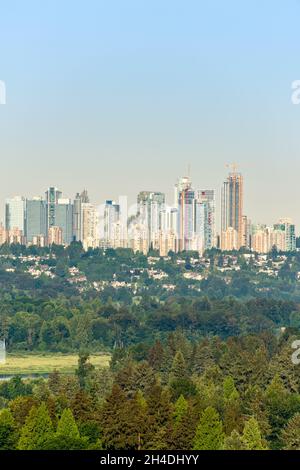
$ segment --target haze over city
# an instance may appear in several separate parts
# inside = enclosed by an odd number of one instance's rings
[[[179,176],[186,174],[190,163],[193,185],[219,190],[227,172],[226,163],[237,162],[245,178],[245,213],[255,222],[272,223],[282,217],[291,217],[300,226],[298,177],[300,166],[298,157],[299,139],[300,107],[291,104],[291,83],[300,77],[298,56],[300,33],[298,25],[300,1],[244,2],[232,1],[208,3],[192,1],[154,1],[147,4],[136,1],[120,2],[87,1],[84,5],[78,2],[31,2],[17,2],[14,10],[7,4],[1,5],[0,58],[0,78],[6,82],[7,103],[0,106],[0,146],[2,169],[2,183],[0,188],[1,214],[3,220],[4,198],[17,194],[29,196],[40,195],[50,184],[59,187],[70,197],[87,186],[92,201],[96,203],[125,194],[133,201],[140,190],[163,191],[172,200],[174,184]]]

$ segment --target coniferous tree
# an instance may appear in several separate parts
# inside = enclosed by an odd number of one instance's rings
[[[160,441],[164,437],[164,447],[166,444],[165,437],[166,435],[164,431],[169,424],[172,418],[172,404],[171,404],[169,391],[167,389],[163,389],[160,384],[156,383],[151,389],[147,398],[148,411],[149,417],[149,426],[145,437],[146,443],[146,448],[152,449],[154,441],[159,434]]]
[[[224,450],[245,450],[245,447],[241,437],[239,433],[235,430],[233,430],[230,435],[231,436],[226,436],[224,442]]]
[[[26,420],[24,425],[21,430],[20,438],[18,444],[18,448],[21,450],[38,450],[42,448],[44,444],[54,433],[51,420],[46,406],[43,402],[38,408],[34,407],[31,410]]]
[[[28,415],[33,406],[38,406],[39,404],[38,400],[31,396],[20,396],[10,402],[9,407],[15,421],[16,425],[20,428],[23,426]]]
[[[140,363],[136,364],[129,362],[127,366],[118,371],[116,376],[115,381],[122,389],[126,393],[127,397],[133,397],[136,392],[140,390],[146,395],[151,387],[155,382],[156,380],[154,372],[147,362],[141,361]]]
[[[80,352],[78,362],[78,367],[75,372],[78,378],[80,388],[84,389],[86,386],[88,377],[94,369],[94,367],[89,361],[89,353],[85,352]]]
[[[200,375],[204,373],[206,369],[213,366],[214,364],[214,360],[213,353],[209,344],[207,340],[201,344],[197,344],[194,351],[193,358],[193,366],[192,370],[195,374]]]
[[[148,413],[148,409],[147,404],[143,397],[140,393],[137,393],[132,400],[127,400],[126,405],[124,411],[124,426],[123,431],[126,436],[126,449],[140,450],[145,448],[146,442],[146,436],[150,425],[150,421]]]
[[[18,435],[15,421],[11,413],[8,409],[4,409],[0,411],[0,450],[10,450],[15,449],[17,442]]]
[[[108,450],[112,449],[119,450],[138,450],[144,448],[145,436],[149,428],[149,422],[147,418],[147,413],[145,404],[141,399],[140,395],[136,396],[132,399],[127,399],[125,394],[117,384],[114,384],[112,391],[103,406],[101,423],[102,427],[102,441],[104,448]]]
[[[234,383],[234,379],[230,376],[229,376],[225,378],[223,385],[223,394],[225,402],[229,400],[235,399],[239,397],[239,395]]]
[[[241,426],[241,407],[240,396],[235,386],[233,378],[229,376],[225,378],[223,385],[224,411],[224,430],[226,435],[230,435],[233,429],[240,430]]]
[[[114,384],[111,393],[104,403],[101,415],[102,431],[102,439],[104,448],[108,450],[112,449],[117,450],[121,450],[125,448],[125,442],[123,434],[124,424],[123,420],[124,416],[124,411],[126,404],[126,396],[118,384]]]
[[[167,441],[168,436],[167,435],[167,428],[163,427],[158,429],[157,430],[156,432],[152,434],[151,441],[150,439],[147,443],[147,450],[168,450],[169,448]]]
[[[65,409],[62,414],[61,418],[58,422],[56,433],[47,438],[43,444],[41,448],[44,450],[81,450],[87,448],[88,444],[88,438],[81,438],[78,428],[71,410],[69,409]]]
[[[70,409],[65,409],[62,414],[61,418],[58,422],[57,430],[56,432],[58,436],[65,436],[76,439],[80,437],[79,431],[72,412]]]
[[[285,427],[282,432],[281,438],[283,445],[283,449],[286,450],[300,450],[300,414],[298,413],[297,413],[290,419]]]
[[[223,427],[218,412],[212,407],[207,407],[204,411],[200,419],[196,432],[193,444],[193,450],[221,450],[223,445],[224,438]]]
[[[152,423],[158,427],[166,425],[171,417],[172,407],[170,399],[170,395],[168,390],[163,388],[157,382],[152,388],[148,397],[147,402],[150,416]]]
[[[281,378],[276,374],[272,381],[265,390],[264,402],[268,413],[268,417],[271,428],[271,432],[269,437],[272,450],[273,449],[280,449],[282,445],[281,440],[281,431],[291,417],[296,413],[300,413],[300,399],[299,395],[290,393],[285,387]]]
[[[252,416],[256,418],[259,423],[262,435],[266,439],[271,433],[271,427],[268,418],[268,412],[265,399],[264,398],[264,391],[260,386],[256,385],[250,385],[245,392],[243,399],[241,403],[241,414],[247,416]]]
[[[185,360],[183,355],[181,351],[177,351],[173,360],[169,378],[171,382],[180,379],[187,378],[188,374],[187,373],[187,368]]]
[[[275,374],[280,378],[286,389],[291,392],[297,393],[300,388],[300,365],[295,365],[291,360],[291,348],[289,340],[281,349],[276,356],[272,358],[269,365],[268,376],[272,378]]]
[[[198,417],[198,407],[196,401],[191,400],[187,403],[188,407],[184,413],[185,404],[181,409],[181,412],[172,416],[176,417],[168,428],[167,426],[167,433],[166,440],[168,449],[180,450],[185,449],[189,450],[192,449],[192,445],[197,425]],[[179,420],[175,419],[180,416]]]
[[[242,437],[242,441],[244,445],[246,450],[266,450],[266,446],[263,442],[261,434],[257,420],[253,417],[251,417],[245,424],[245,425]]]
[[[188,408],[188,403],[186,399],[185,399],[183,395],[180,395],[180,396],[177,400],[174,406],[174,411],[173,413],[175,424],[178,424],[186,413]]]
[[[187,366],[183,355],[181,351],[177,351],[174,358],[169,376],[169,385],[173,400],[177,400],[181,394],[186,398],[191,396],[195,396],[197,393],[196,387],[190,378],[189,378]]]
[[[138,390],[135,397],[136,400],[141,409],[145,411],[146,414],[148,407],[147,402],[141,390]]]
[[[86,421],[94,417],[93,408],[93,404],[91,398],[88,393],[84,390],[80,388],[75,394],[71,402],[71,409],[73,413],[74,418],[78,421]]]
[[[239,397],[235,399],[233,399],[233,398],[227,401],[224,408],[224,432],[225,430],[226,435],[230,435],[233,430],[235,429],[237,430],[241,430],[242,426],[241,404],[240,401]]]
[[[156,341],[154,345],[149,351],[148,357],[148,361],[150,365],[155,371],[159,372],[161,369],[163,363],[164,357],[164,349],[160,341]]]

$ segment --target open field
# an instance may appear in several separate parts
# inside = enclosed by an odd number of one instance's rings
[[[63,373],[72,373],[76,369],[78,361],[78,355],[74,354],[29,354],[7,354],[6,363],[4,364],[0,364],[0,375],[14,375],[47,374],[51,372],[55,369]],[[106,353],[101,355],[91,355],[90,358],[91,363],[97,367],[107,367],[109,364],[110,356]]]

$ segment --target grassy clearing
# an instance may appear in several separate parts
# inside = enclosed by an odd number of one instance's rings
[[[26,354],[20,355],[8,354],[6,360],[6,364],[0,364],[0,375],[14,375],[46,374],[51,372],[55,369],[63,373],[72,373],[76,369],[78,362],[78,355],[74,354]],[[110,355],[91,355],[90,358],[91,363],[97,367],[106,367],[109,365]]]

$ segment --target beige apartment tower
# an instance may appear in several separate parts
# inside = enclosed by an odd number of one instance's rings
[[[227,231],[230,228],[235,230],[237,234],[237,249],[244,245],[243,234],[244,236],[243,225],[243,178],[242,174],[237,172],[235,170],[229,174],[225,182],[223,183],[221,201],[221,249],[225,249],[226,244],[223,236]]]

